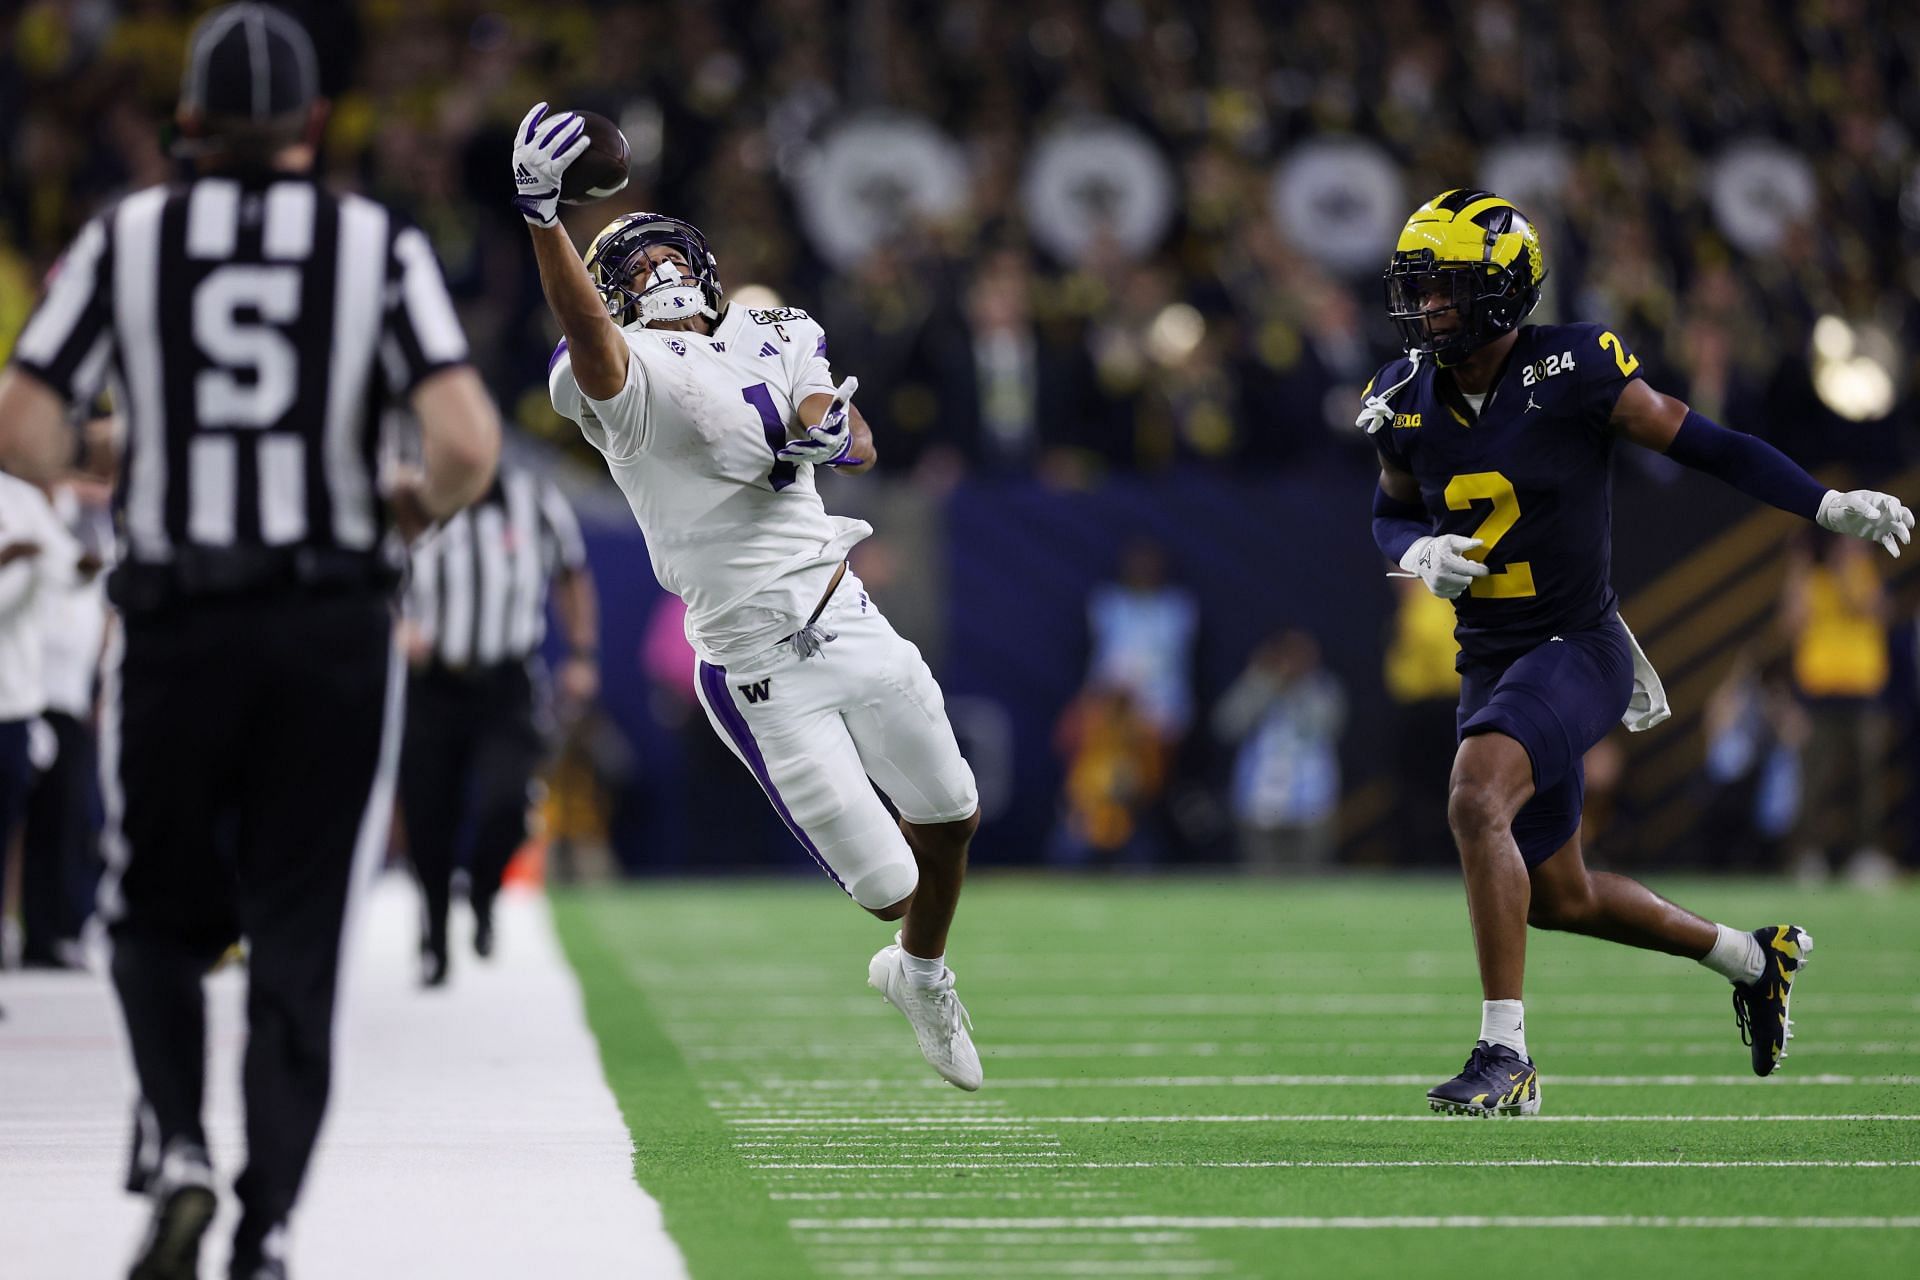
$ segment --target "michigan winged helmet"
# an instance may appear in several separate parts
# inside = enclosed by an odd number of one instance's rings
[[[1415,211],[1403,227],[1384,277],[1387,307],[1407,351],[1432,357],[1441,366],[1457,364],[1473,351],[1517,327],[1538,303],[1547,271],[1543,249],[1535,226],[1509,200],[1482,189],[1455,189],[1441,193]]]

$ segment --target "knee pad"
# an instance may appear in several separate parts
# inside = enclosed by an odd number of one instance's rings
[[[881,909],[902,901],[916,890],[919,876],[917,864],[910,859],[902,862],[890,862],[867,871],[847,886],[849,894],[862,907],[871,910]]]

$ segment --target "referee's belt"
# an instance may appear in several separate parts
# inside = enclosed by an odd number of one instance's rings
[[[192,546],[179,549],[174,560],[162,563],[124,561],[108,575],[107,598],[124,613],[152,612],[190,601],[295,593],[319,595],[391,591],[401,580],[400,570],[377,554],[312,547],[243,547],[213,548]]]

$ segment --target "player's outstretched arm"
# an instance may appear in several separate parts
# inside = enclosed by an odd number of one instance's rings
[[[547,103],[539,103],[517,125],[514,150],[515,203],[529,227],[543,289],[548,305],[566,335],[574,380],[588,399],[610,401],[624,388],[628,370],[629,351],[624,338],[610,316],[557,212],[564,170],[589,146],[584,123],[574,112],[549,117]]]
[[[1711,475],[1760,500],[1813,521],[1828,530],[1877,542],[1893,556],[1900,556],[1900,545],[1911,541],[1914,513],[1891,495],[1869,490],[1843,492],[1828,489],[1773,446],[1755,437],[1723,427],[1675,398],[1658,393],[1638,379],[1626,383],[1611,414],[1613,428],[1627,439]]]

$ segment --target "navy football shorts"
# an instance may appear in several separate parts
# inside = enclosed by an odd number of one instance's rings
[[[1514,817],[1512,832],[1528,868],[1538,866],[1569,841],[1579,830],[1584,794],[1583,755],[1620,721],[1632,693],[1632,660],[1626,635],[1616,617],[1597,627],[1552,638],[1505,665],[1470,662],[1461,668],[1461,692],[1457,718],[1459,739],[1485,732],[1501,732],[1520,742],[1531,760],[1535,793]]]

